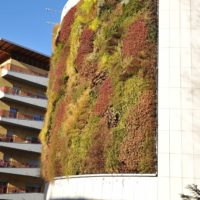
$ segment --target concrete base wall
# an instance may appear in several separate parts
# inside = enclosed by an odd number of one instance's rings
[[[108,200],[112,200],[133,199],[139,199],[143,200],[148,199],[156,200],[157,194],[157,177],[145,177],[121,176],[117,176],[113,175],[109,176],[97,175],[99,176],[81,176],[57,179],[52,182],[49,187],[46,199],[51,200],[71,199],[82,200],[101,200],[99,199]]]

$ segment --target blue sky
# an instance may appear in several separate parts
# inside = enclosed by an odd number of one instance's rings
[[[55,22],[59,22],[61,13],[58,12],[59,10],[61,12],[67,0],[1,0],[0,5],[0,38],[3,38],[40,52],[49,55],[51,54],[51,48],[52,30],[53,26],[46,23],[48,21]],[[46,11],[46,8],[50,8],[56,10],[57,12],[54,11]]]

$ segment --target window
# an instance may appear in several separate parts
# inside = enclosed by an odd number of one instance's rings
[[[9,129],[7,129],[7,136],[13,136],[14,135],[14,131]]]
[[[9,117],[14,118],[18,117],[17,116],[17,109],[15,108],[10,107],[12,108],[10,108]]]
[[[7,183],[5,182],[0,182],[0,194],[8,193],[7,192]]]
[[[43,116],[41,115],[36,114],[33,116],[33,120],[40,121],[44,120],[43,119]]]
[[[6,136],[6,141],[9,142],[13,142],[13,138],[14,132],[13,130],[9,130],[8,128]]]
[[[41,186],[39,185],[29,185],[31,186],[26,186],[26,192],[29,193],[40,193],[41,191]]]
[[[46,95],[41,93],[39,93],[38,92],[37,97],[43,99],[47,99]]]
[[[20,88],[14,85],[13,88],[13,94],[15,95],[19,95],[20,91]]]

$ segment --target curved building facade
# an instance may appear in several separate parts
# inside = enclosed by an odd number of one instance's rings
[[[90,175],[63,177],[55,178],[49,185],[47,192],[47,200],[60,199],[74,199],[133,200],[139,200],[143,199],[154,200],[176,200],[181,199],[180,194],[188,194],[187,185],[192,184],[200,185],[200,84],[200,64],[199,60],[200,48],[200,42],[199,37],[200,33],[199,20],[200,3],[195,0],[159,0],[159,21],[158,82],[158,164],[158,173],[149,175],[131,174]]]

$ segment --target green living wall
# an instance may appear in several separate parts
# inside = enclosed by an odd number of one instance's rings
[[[156,134],[157,122],[156,107],[157,97],[156,93],[157,81],[157,0],[130,0],[125,2],[118,0],[82,0],[70,10],[64,18],[61,24],[54,28],[53,46],[54,50],[51,60],[50,79],[48,90],[49,101],[44,126],[40,135],[43,144],[42,159],[42,173],[47,181],[57,176],[102,173],[155,173],[157,169],[156,142]]]

